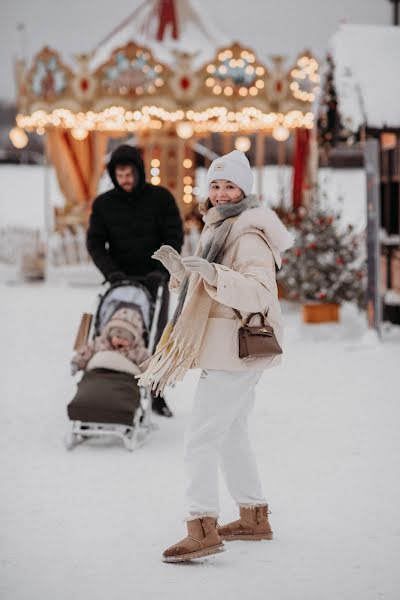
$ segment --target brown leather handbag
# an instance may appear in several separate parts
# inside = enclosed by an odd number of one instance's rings
[[[239,358],[261,357],[265,358],[277,356],[282,354],[282,350],[275,336],[273,327],[267,321],[268,310],[266,314],[260,312],[249,314],[246,320],[243,320],[241,313],[237,310],[233,309],[235,313],[242,322],[242,326],[238,329],[239,351]],[[260,315],[260,325],[256,326],[249,325],[251,321],[256,315]]]

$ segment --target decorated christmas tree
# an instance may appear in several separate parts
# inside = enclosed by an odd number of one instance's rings
[[[287,224],[293,227],[295,238],[295,244],[285,255],[282,268],[278,276],[288,298],[302,302],[339,303],[351,301],[363,306],[365,291],[365,254],[362,236],[355,232],[352,225],[344,226],[340,220],[340,215],[322,207],[320,202],[316,202],[308,212],[302,207],[297,213],[289,214],[286,219]]]

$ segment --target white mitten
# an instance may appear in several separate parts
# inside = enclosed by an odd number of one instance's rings
[[[205,281],[211,285],[215,283],[217,276],[217,272],[215,266],[211,263],[204,259],[200,257],[193,256],[189,256],[182,259],[182,264],[187,271],[194,272],[198,272]]]
[[[180,274],[184,272],[184,268],[182,264],[182,259],[178,252],[175,249],[168,245],[162,245],[151,257],[161,262],[171,275],[175,275]]]

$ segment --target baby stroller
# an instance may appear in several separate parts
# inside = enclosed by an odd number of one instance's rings
[[[154,427],[151,421],[152,398],[150,390],[138,386],[134,376],[124,373],[114,374],[120,376],[111,398],[106,397],[106,406],[104,406],[104,397],[92,400],[90,406],[80,399],[79,388],[84,382],[85,373],[78,387],[78,392],[74,399],[68,406],[68,414],[72,424],[72,429],[66,437],[66,447],[71,450],[78,444],[86,440],[106,436],[115,436],[121,439],[128,450],[132,451],[145,442],[148,434]],[[104,294],[100,294],[98,305],[93,324],[89,325],[89,331],[85,334],[87,340],[91,335],[93,340],[99,335],[115,313],[122,308],[129,308],[137,310],[142,318],[145,334],[145,343],[150,353],[154,352],[158,321],[161,308],[166,277],[161,273],[153,273],[150,287],[148,278],[136,278],[132,280],[126,280],[110,285]],[[118,398],[118,390],[124,391],[125,399]],[[151,296],[148,287],[155,290],[155,298]],[[112,377],[112,373],[108,373],[108,377]]]

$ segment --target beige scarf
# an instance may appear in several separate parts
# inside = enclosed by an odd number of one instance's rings
[[[166,386],[182,380],[187,371],[191,368],[200,350],[213,300],[205,290],[202,278],[198,273],[190,273],[183,282],[178,300],[178,305],[173,318],[167,325],[157,346],[155,354],[139,367],[146,370],[138,377],[140,386],[148,387],[157,394],[162,394]],[[204,249],[200,248],[198,254],[210,262],[217,262],[217,258],[221,255],[227,238],[234,222],[241,213],[245,210],[259,206],[259,202],[252,194],[235,204],[227,204],[209,209],[203,219],[208,226],[214,225],[215,229]]]

